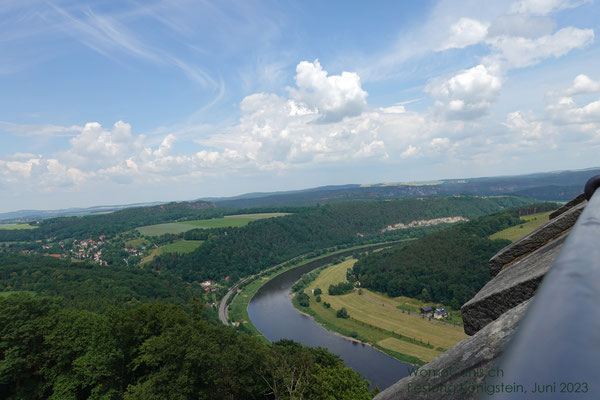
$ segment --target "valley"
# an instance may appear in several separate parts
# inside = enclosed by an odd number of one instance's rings
[[[298,346],[298,357],[316,357],[310,348],[324,345],[336,360],[330,368],[354,368],[372,381],[369,387],[361,377],[355,382],[365,390],[386,387],[403,376],[407,365],[423,365],[464,338],[457,305],[486,282],[483,264],[469,264],[470,270],[463,269],[462,260],[483,260],[509,240],[492,237],[497,232],[509,232],[515,228],[522,232],[541,222],[555,204],[534,202],[530,199],[506,196],[485,197],[457,195],[448,197],[424,197],[378,201],[354,201],[304,207],[289,206],[274,208],[226,209],[207,202],[169,203],[86,216],[50,218],[0,230],[0,299],[10,309],[21,302],[56,304],[56,309],[90,313],[115,328],[116,321],[111,316],[117,306],[123,312],[146,312],[144,306],[158,302],[179,311],[210,327],[219,323],[219,307],[228,311],[227,324],[207,335],[220,335],[223,328],[254,350],[271,354],[264,359],[266,370],[280,363],[284,346]],[[420,313],[419,308],[426,306],[444,307],[450,314],[440,321]],[[349,281],[351,290],[345,294],[330,294],[327,288]],[[269,290],[278,291],[277,311],[268,308]],[[40,310],[39,323],[59,324],[52,315]],[[400,260],[428,259],[426,266],[413,261],[408,273]],[[214,368],[236,358],[237,354],[213,360]],[[299,278],[303,285],[291,299],[287,293]],[[167,333],[158,332],[140,340],[136,347]],[[273,284],[285,279],[287,290],[276,289]],[[439,278],[451,291],[440,290]],[[454,252],[453,262],[448,262],[447,252]],[[236,373],[251,376],[256,369]],[[84,357],[89,350],[74,351]],[[280,319],[289,322],[276,328]],[[308,304],[298,301],[303,295]],[[345,317],[337,317],[342,309]]]
[[[560,382],[585,398],[600,398],[590,383],[600,382],[595,364],[595,322],[594,283],[600,279],[595,242],[598,202],[600,133],[599,0],[407,1],[71,0],[0,0],[0,400],[475,400],[475,396],[507,398],[524,387],[549,392],[550,382]],[[505,380],[478,371],[497,368],[507,362]]]

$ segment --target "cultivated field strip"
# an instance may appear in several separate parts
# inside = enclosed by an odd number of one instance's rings
[[[339,326],[346,330],[354,330],[361,336],[367,336],[370,342],[399,353],[417,357],[424,361],[428,361],[441,353],[443,349],[450,348],[459,341],[467,337],[462,328],[421,317],[420,314],[404,312],[396,307],[406,302],[406,298],[391,298],[362,288],[363,295],[359,295],[357,290],[349,294],[338,296],[329,296],[327,290],[330,285],[345,281],[346,270],[351,267],[357,260],[349,259],[321,272],[317,279],[309,285],[305,291],[311,298],[311,307],[319,316],[335,326]],[[335,317],[335,310],[345,307],[351,319],[345,320]],[[318,287],[323,291],[321,303],[317,303],[310,291]],[[321,305],[324,301],[331,304],[331,309],[327,309]]]

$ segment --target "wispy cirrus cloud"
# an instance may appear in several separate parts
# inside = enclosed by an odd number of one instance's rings
[[[18,124],[2,121],[0,121],[0,132],[5,132],[17,136],[36,136],[59,137],[69,137],[76,136],[84,128],[76,125],[69,126],[47,125]]]
[[[219,82],[212,77],[207,71],[200,67],[171,54],[167,51],[150,45],[129,29],[116,17],[95,12],[90,7],[79,11],[78,15],[56,5],[52,4],[53,9],[67,22],[62,25],[64,33],[79,41],[91,49],[107,57],[114,58],[116,53],[123,53],[131,56],[138,57],[159,65],[168,65],[177,68],[187,75],[191,80],[204,87],[215,89],[219,87]]]

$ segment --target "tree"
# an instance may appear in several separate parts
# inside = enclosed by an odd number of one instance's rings
[[[424,287],[421,292],[420,296],[420,300],[421,300],[424,302],[430,302],[431,300],[431,296],[428,290]]]
[[[344,318],[345,319],[349,318],[349,316],[345,307],[343,307],[337,311],[336,316],[336,317],[340,318]]]
[[[373,394],[369,392],[368,387],[369,383],[348,367],[326,367],[316,364],[312,376],[312,381],[308,390],[309,394],[308,398],[327,400],[336,400],[340,399],[351,400],[367,400],[372,398]]]
[[[318,296],[322,294],[322,290],[319,288],[315,288],[314,291],[314,296]]]
[[[267,357],[266,362],[266,371],[269,377],[264,379],[274,395],[276,399],[300,399],[304,397],[303,394],[309,386],[311,378],[311,372],[315,365],[315,359],[309,350],[305,349],[301,345],[290,340],[282,340],[275,343],[271,352]]]
[[[308,295],[305,293],[303,292],[298,294],[298,303],[300,306],[307,307],[310,305],[310,299]]]
[[[43,378],[42,368],[46,362],[47,354],[47,347],[44,343],[43,333],[51,326],[50,316],[57,311],[59,305],[52,299],[32,296],[27,294],[13,294],[0,299],[0,397],[8,399],[35,399],[47,397],[47,390],[48,384]]]

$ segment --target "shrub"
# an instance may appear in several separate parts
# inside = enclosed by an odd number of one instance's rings
[[[341,309],[337,311],[336,316],[336,317],[340,318],[344,318],[345,319],[349,318],[349,316],[345,307],[342,307]]]
[[[329,286],[328,291],[329,295],[341,295],[346,294],[352,291],[354,287],[353,283],[349,282],[341,282],[337,284]]]

